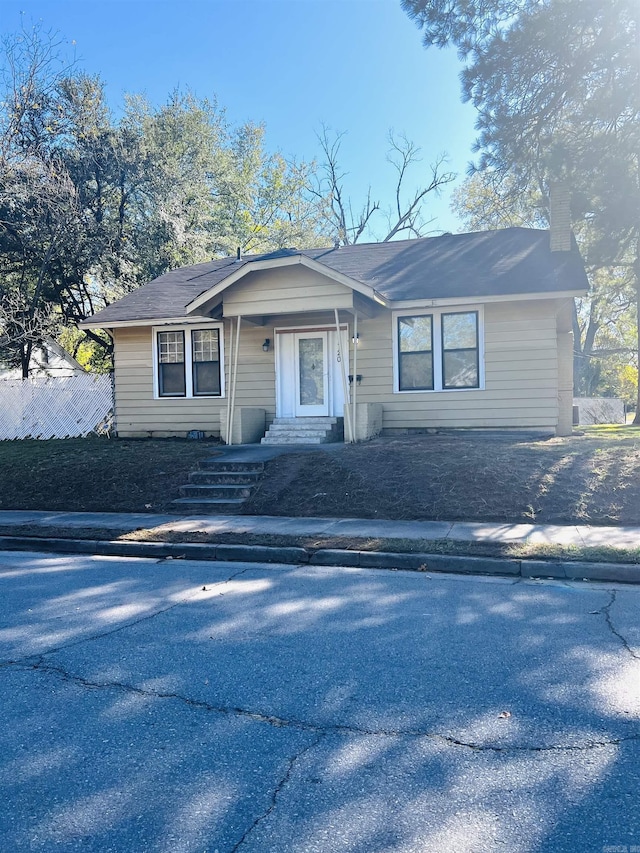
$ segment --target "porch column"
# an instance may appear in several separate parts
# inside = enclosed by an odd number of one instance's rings
[[[229,413],[228,424],[227,442],[229,445],[233,444],[233,432],[236,388],[237,380],[237,374],[240,336],[241,316],[238,314],[237,321],[235,343],[235,348],[233,360],[233,378],[229,380],[231,385],[230,392]]]
[[[225,357],[225,361],[228,365],[228,382],[226,386],[226,419],[225,423],[226,429],[226,440],[229,444],[230,437],[231,397],[233,361],[232,357],[233,351],[233,337],[234,329],[233,318],[231,318],[229,324],[229,345],[228,349],[229,355],[228,361]]]
[[[351,384],[352,406],[352,442],[357,441],[357,410],[356,406],[357,398],[357,363],[358,341],[358,314],[354,311],[353,332],[353,380]]]
[[[338,308],[334,310],[338,351],[340,356],[341,370],[341,374],[343,386],[345,426],[345,435],[347,443],[353,443],[354,438],[351,420],[351,416],[349,399],[347,373],[345,363],[345,355],[342,348]],[[347,359],[348,357],[348,349],[347,351]]]

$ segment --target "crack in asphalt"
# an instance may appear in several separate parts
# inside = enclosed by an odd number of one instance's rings
[[[197,699],[175,692],[157,691],[118,681],[99,682],[71,673],[63,667],[46,662],[43,655],[31,657],[31,663],[16,662],[13,667],[24,671],[41,672],[58,676],[64,680],[88,689],[99,690],[117,690],[146,698],[176,701],[193,708],[223,715],[242,718],[279,728],[286,728],[315,733],[320,736],[331,734],[395,738],[407,737],[432,739],[450,746],[465,748],[476,752],[509,753],[586,752],[594,749],[620,745],[625,742],[640,741],[640,734],[602,740],[589,740],[582,744],[572,745],[529,746],[481,744],[422,729],[369,729],[364,727],[337,723],[324,725],[293,718],[285,718],[236,706],[216,705],[205,700]]]
[[[237,843],[235,844],[230,853],[236,853],[259,824],[264,820],[272,813],[276,806],[278,797],[281,792],[290,779],[294,766],[303,756],[306,753],[318,746],[326,734],[321,732],[312,742],[303,747],[291,757],[288,761],[286,770],[282,777],[277,783],[272,793],[268,807],[264,811],[264,812],[256,817]]]
[[[198,592],[206,589],[206,585],[170,605],[108,630],[76,639],[36,654],[26,655],[20,658],[0,661],[0,668],[41,660],[45,655],[49,655],[114,635],[156,618],[167,613],[180,606],[195,599]],[[207,591],[214,589],[219,586],[223,587],[248,570],[247,566],[223,580],[211,584]],[[223,597],[224,592],[218,594]]]
[[[619,639],[625,649],[633,659],[640,660],[640,654],[636,653],[627,640],[616,628],[613,623],[611,615],[611,610],[617,599],[617,590],[609,590],[610,599],[609,602],[602,607],[599,612],[603,614],[605,618],[605,621],[610,631],[615,637]]]
[[[234,706],[218,705],[178,693],[153,690],[118,681],[93,681],[46,660],[46,656],[86,643],[108,637],[160,616],[194,599],[198,595],[196,591],[168,606],[104,632],[87,636],[36,654],[28,655],[18,659],[0,662],[0,668],[15,668],[25,671],[48,673],[87,689],[100,690],[118,690],[146,698],[177,701],[190,707],[212,713],[238,717],[280,728],[289,728],[317,734],[315,742],[304,748],[290,759],[287,771],[276,788],[269,808],[257,818],[233,850],[236,851],[256,825],[273,810],[278,794],[289,778],[295,763],[302,755],[329,734],[398,738],[402,737],[427,738],[441,742],[449,746],[463,748],[478,752],[506,753],[515,752],[579,752],[619,745],[624,742],[640,740],[640,734],[602,740],[587,740],[583,744],[571,745],[530,746],[482,744],[423,729],[376,729],[338,723],[325,725],[294,718],[286,718]],[[626,639],[614,626],[611,617],[611,609],[616,601],[617,590],[609,590],[609,601],[597,612],[602,614],[610,631],[621,643],[627,652],[637,661],[640,657],[631,647]],[[247,571],[246,567],[211,585],[207,591],[226,585]]]

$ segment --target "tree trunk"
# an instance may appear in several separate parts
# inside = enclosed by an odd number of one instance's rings
[[[638,368],[638,390],[636,404],[636,411],[633,424],[640,426],[640,268],[636,272],[635,290],[636,294],[637,322],[637,346]],[[637,261],[637,266],[640,267],[640,242]]]
[[[29,367],[32,350],[32,342],[28,342],[20,347],[20,358],[21,378],[24,380],[29,378]]]
[[[636,404],[636,413],[632,424],[640,426],[640,234],[636,239],[636,255],[634,265],[634,271],[635,279],[634,283],[636,298],[637,322],[636,321],[637,332],[638,381],[638,390]]]

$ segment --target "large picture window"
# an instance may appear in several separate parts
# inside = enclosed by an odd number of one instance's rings
[[[428,313],[397,317],[396,390],[401,392],[412,391],[433,391],[467,389],[480,389],[482,381],[481,372],[481,327],[479,310],[465,311],[440,311],[434,310]]]
[[[155,392],[158,397],[192,397],[223,396],[223,382],[221,329],[217,327],[194,329],[186,327],[175,329],[154,329],[155,343]]]

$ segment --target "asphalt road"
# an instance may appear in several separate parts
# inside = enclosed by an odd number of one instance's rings
[[[445,576],[368,570],[1,553],[0,564],[0,851],[159,853],[481,853],[488,851],[640,853],[640,589],[636,587]]]

